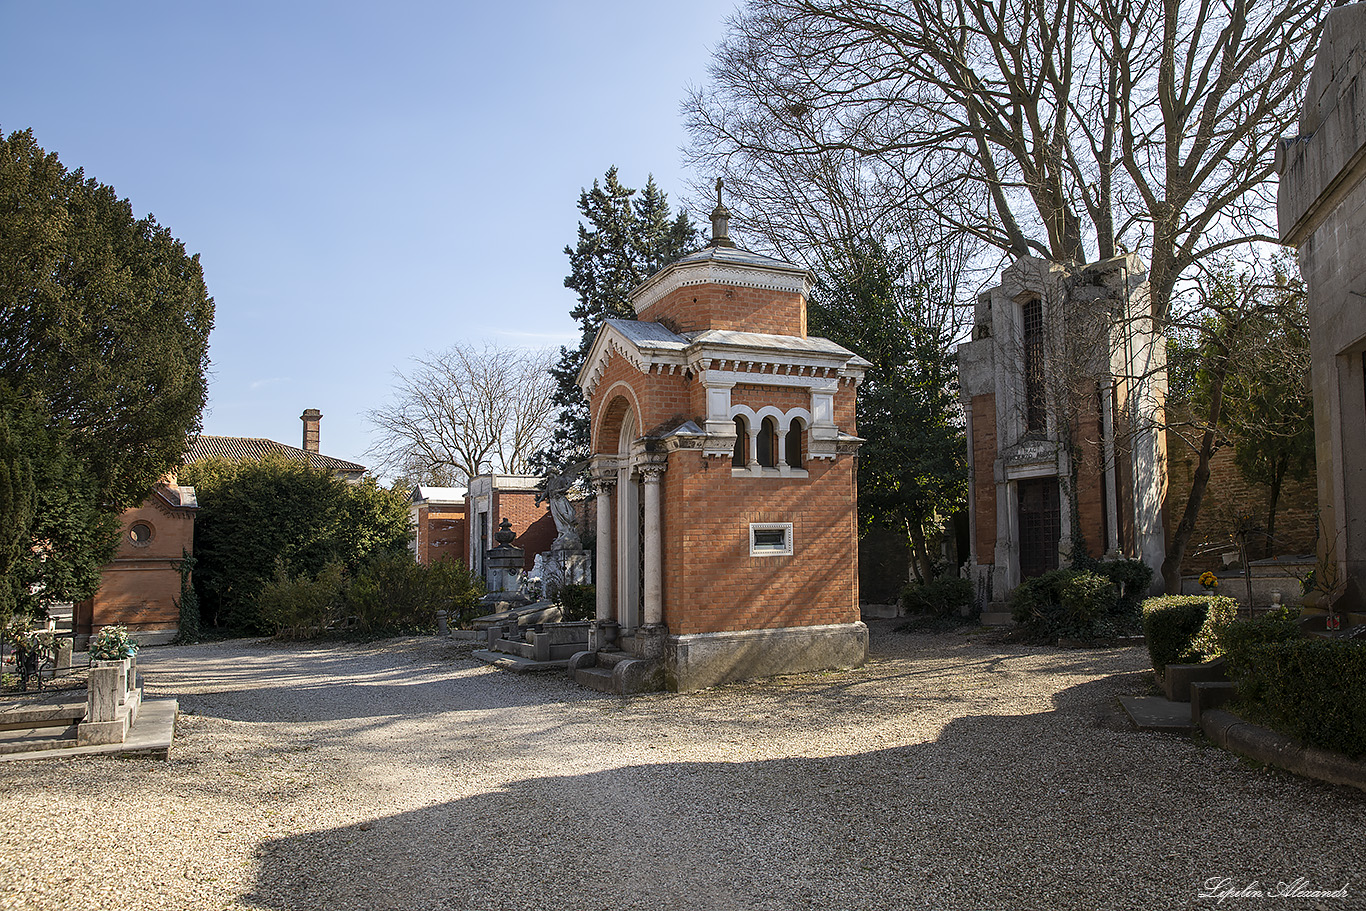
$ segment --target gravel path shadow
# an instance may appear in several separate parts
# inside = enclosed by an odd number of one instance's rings
[[[1201,889],[1259,887],[1306,878],[1303,888],[1348,889],[1347,898],[1226,899],[1223,907],[1362,908],[1366,889],[1352,845],[1366,832],[1366,801],[1358,794],[1255,767],[1197,740],[1131,730],[1115,697],[1147,691],[1146,654],[1138,648],[1074,651],[1006,644],[993,634],[895,634],[890,623],[874,623],[872,659],[863,669],[753,681],[686,695],[660,694],[625,699],[587,692],[558,676],[517,677],[474,662],[467,645],[429,639],[296,647],[242,641],[148,651],[144,659],[150,695],[177,695],[184,710],[171,762],[94,759],[31,763],[0,769],[0,812],[10,821],[0,859],[0,908],[49,909],[598,909],[1177,908],[1214,906]]]

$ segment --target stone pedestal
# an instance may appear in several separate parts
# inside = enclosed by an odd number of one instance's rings
[[[664,656],[668,632],[667,626],[661,623],[644,624],[636,630],[634,636],[634,653],[639,657],[645,659],[659,659]]]
[[[71,669],[72,659],[73,641],[68,638],[59,638],[54,642],[55,656],[55,669],[59,671]]]

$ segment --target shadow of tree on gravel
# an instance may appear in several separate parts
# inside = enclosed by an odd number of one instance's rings
[[[1126,909],[1209,907],[1196,897],[1208,877],[1228,877],[1240,885],[1306,878],[1319,889],[1349,884],[1349,907],[1360,907],[1362,881],[1353,852],[1341,849],[1366,831],[1366,802],[1358,795],[1258,770],[1185,738],[1120,731],[1081,722],[1114,698],[1116,681],[1100,678],[1057,693],[1052,710],[1022,715],[977,714],[953,720],[930,742],[831,757],[639,764],[585,774],[527,778],[486,793],[343,827],[286,836],[261,844],[251,906],[284,911],[383,909],[648,909],[654,911],[947,908]],[[749,737],[764,738],[763,721],[750,725]]]

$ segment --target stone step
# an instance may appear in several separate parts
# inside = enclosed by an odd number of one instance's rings
[[[609,673],[618,664],[622,662],[635,659],[637,656],[630,652],[624,650],[612,651],[599,650],[597,653],[597,663],[600,668],[605,668]]]
[[[62,727],[77,723],[86,716],[86,701],[57,701],[40,699],[32,701],[20,700],[0,704],[0,731],[15,729],[55,726]]]
[[[568,659],[547,661],[537,661],[519,656],[485,649],[481,649],[472,651],[472,657],[485,662],[501,669],[517,673],[537,673],[557,671],[563,672],[568,664]]]
[[[1014,624],[1014,620],[1010,611],[983,611],[980,616],[980,621],[983,626],[1009,626]]]
[[[579,685],[601,692],[615,694],[616,690],[611,668],[596,667],[578,668],[574,673],[575,679]]]
[[[77,746],[77,726],[73,724],[64,726],[47,726],[28,728],[18,728],[0,732],[0,755],[67,748]]]

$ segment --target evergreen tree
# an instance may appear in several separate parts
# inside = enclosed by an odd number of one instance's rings
[[[858,429],[866,441],[859,452],[858,482],[860,523],[865,527],[878,526],[906,533],[914,575],[922,582],[933,578],[934,568],[928,545],[940,523],[965,505],[967,488],[965,435],[956,399],[957,377],[952,353],[953,320],[938,318],[952,312],[952,305],[941,288],[940,276],[913,273],[899,255],[873,242],[852,253],[844,269],[822,276],[809,306],[810,334],[829,338],[871,361],[855,405]]]
[[[602,181],[595,180],[591,190],[581,190],[578,206],[585,221],[580,221],[576,245],[564,248],[572,269],[563,284],[578,294],[579,304],[570,312],[580,325],[581,337],[577,348],[562,347],[556,364],[551,371],[557,385],[554,402],[561,410],[552,442],[535,457],[532,463],[536,471],[558,470],[589,455],[590,433],[587,404],[576,381],[602,322],[607,318],[632,319],[636,318],[628,299],[629,291],[652,274],[699,246],[700,232],[684,210],[672,213],[666,196],[649,176],[643,191],[627,188],[619,181],[616,167],[609,167]]]
[[[79,170],[67,172],[56,156],[40,148],[29,130],[0,137],[0,424],[8,425],[8,442],[0,438],[0,519],[6,526],[0,550],[0,614],[12,606],[31,611],[43,602],[89,598],[99,583],[99,569],[117,545],[117,513],[145,498],[152,486],[182,458],[188,436],[197,430],[206,395],[207,344],[214,314],[197,259],[151,217],[135,219],[129,202]]]

